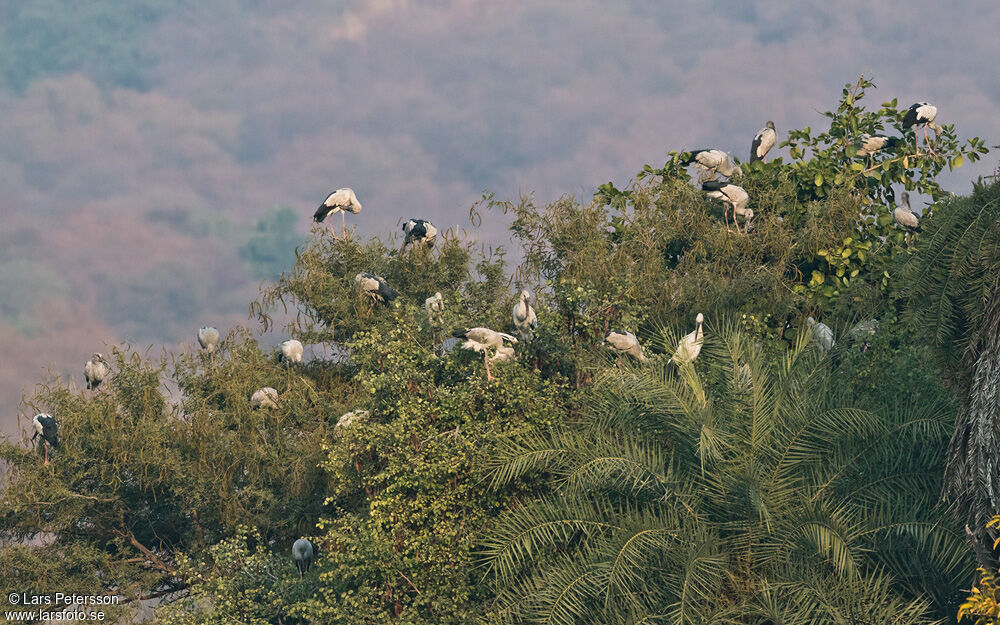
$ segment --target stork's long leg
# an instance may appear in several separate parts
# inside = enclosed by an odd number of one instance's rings
[[[490,373],[489,360],[489,352],[488,348],[483,350],[484,356],[484,362],[487,376],[487,380],[493,380],[496,378]]]
[[[48,444],[44,444],[45,457],[44,461],[44,465],[47,466],[49,463],[47,456],[48,446]]]
[[[346,225],[345,212],[341,210],[342,220],[342,229],[344,238],[346,239]]]
[[[330,230],[332,235],[335,239],[338,238],[335,231],[332,218],[333,213],[332,211],[329,215],[329,224]]]
[[[734,224],[736,228],[737,233],[741,233],[739,226],[738,220],[738,216],[734,207],[733,211],[734,215]]]
[[[724,219],[727,230],[730,234],[732,231],[729,225],[728,219],[729,205],[728,203],[724,203]],[[735,221],[735,211],[734,213],[734,223]]]

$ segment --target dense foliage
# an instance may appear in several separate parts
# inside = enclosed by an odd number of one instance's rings
[[[114,352],[114,376],[93,393],[52,380],[26,402],[24,414],[54,413],[62,442],[45,465],[41,448],[19,440],[0,443],[0,456],[8,467],[0,500],[0,591],[116,593],[129,602],[158,597],[157,621],[174,624],[535,622],[596,623],[928,623],[953,618],[974,566],[959,520],[937,507],[957,399],[949,390],[975,388],[974,362],[953,356],[969,337],[958,328],[974,311],[996,248],[984,217],[980,252],[953,233],[964,207],[994,201],[997,187],[982,187],[971,198],[945,199],[936,174],[984,152],[978,138],[960,144],[951,126],[940,129],[933,156],[915,154],[912,130],[868,167],[851,149],[860,133],[899,128],[901,114],[893,101],[870,113],[859,105],[869,80],[848,86],[826,132],[790,132],[791,159],[741,166],[756,218],[747,234],[726,233],[719,205],[691,186],[680,150],[625,191],[605,184],[590,204],[566,198],[546,206],[486,199],[477,209],[505,211],[523,262],[511,271],[502,249],[488,255],[450,234],[403,254],[378,240],[333,240],[323,228],[295,252],[294,263],[248,310],[261,329],[308,345],[304,363],[283,363],[248,328],[232,331],[213,354],[193,351],[152,359],[125,346]],[[451,330],[479,325],[512,332],[511,309],[522,286],[534,290],[539,321],[533,340],[516,344],[514,361],[493,364],[498,380],[485,379],[482,356],[456,347]],[[282,211],[258,224],[245,247],[262,277],[295,245]],[[926,232],[908,238],[891,222],[892,183],[925,192],[937,203],[924,215]],[[617,362],[600,343],[612,327],[635,332],[650,362]],[[694,365],[670,363],[679,336],[692,330],[696,313],[706,316],[704,350]],[[358,291],[355,274],[378,273],[401,294],[384,306]],[[290,558],[291,542],[304,535],[316,546],[316,565],[301,579]],[[936,340],[926,340],[908,310],[946,310]],[[837,337],[833,350],[819,349],[805,323],[807,315],[823,320]],[[278,390],[277,407],[254,410],[249,397],[263,386]],[[429,320],[422,302],[437,291],[444,295],[444,320]],[[935,290],[940,254],[955,254],[955,274]],[[931,364],[935,352],[956,365],[951,387]],[[1000,333],[988,329],[970,340],[990,342]]]

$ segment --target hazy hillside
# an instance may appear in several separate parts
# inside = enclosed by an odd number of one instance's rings
[[[997,137],[1000,85],[989,77],[995,59],[992,29],[1000,13],[995,3],[974,2],[962,16],[934,21],[935,4],[910,5],[906,12],[860,2],[812,5],[809,18],[798,3],[651,8],[640,2],[609,8],[604,4],[444,2],[298,2],[280,9],[254,2],[86,2],[0,0],[0,344],[12,355],[0,364],[1,429],[11,430],[20,393],[50,366],[53,374],[77,376],[88,355],[109,343],[168,344],[191,340],[192,330],[208,321],[223,328],[246,318],[246,305],[262,280],[291,265],[293,244],[306,236],[312,210],[329,188],[349,183],[359,192],[366,210],[353,221],[364,235],[394,231],[399,218],[426,215],[445,227],[467,223],[467,210],[485,188],[505,197],[531,191],[546,201],[564,193],[582,194],[581,181],[626,180],[643,162],[662,163],[667,148],[717,146],[744,156],[753,133],[770,117],[781,130],[809,125],[845,80],[871,69],[884,92],[910,100],[931,99],[969,135]],[[995,166],[987,161],[944,178],[958,191]],[[498,243],[507,236],[487,223],[476,236]]]

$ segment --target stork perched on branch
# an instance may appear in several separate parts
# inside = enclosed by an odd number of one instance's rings
[[[699,355],[703,345],[704,337],[703,327],[704,317],[702,313],[698,313],[695,318],[696,326],[695,330],[681,338],[668,365],[669,369],[673,369],[685,363],[693,363]]]
[[[464,349],[483,353],[487,379],[492,380],[496,378],[490,373],[490,349],[497,353],[503,348],[505,341],[516,344],[518,340],[514,336],[483,327],[454,330],[453,337],[466,340],[460,345]]]
[[[902,126],[904,130],[908,129],[915,125],[919,124],[923,126],[923,135],[925,144],[932,155],[936,155],[927,138],[927,127],[929,126],[937,132],[937,127],[934,123],[937,113],[937,108],[932,104],[925,102],[917,102],[910,106],[903,118]],[[919,149],[917,141],[916,131],[914,131],[915,150],[919,156]]]
[[[806,321],[808,328],[811,330],[813,339],[820,351],[825,354],[831,350],[836,344],[833,332],[827,325],[821,322],[817,322],[811,315]]]
[[[749,196],[742,187],[728,182],[710,180],[703,183],[702,188],[710,198],[721,200],[725,204],[724,216],[727,232],[731,232],[728,221],[728,213],[731,206],[734,214],[734,224],[739,234],[740,231],[736,215],[743,216],[745,220],[745,228],[749,229],[754,214],[753,210],[748,208]]]
[[[96,390],[97,388],[110,372],[109,364],[101,353],[94,353],[91,359],[84,365],[84,373],[87,390]]]
[[[366,272],[356,274],[355,281],[362,293],[371,298],[373,307],[377,302],[387,306],[398,296],[398,292],[392,287],[380,276]]]
[[[690,152],[690,156],[681,164],[688,165],[692,163],[701,171],[698,180],[700,182],[713,178],[716,172],[731,179],[742,177],[742,169],[734,163],[729,154],[721,150],[715,149],[698,149]]]
[[[769,120],[764,127],[754,137],[751,147],[750,162],[764,159],[767,154],[776,142],[776,132],[774,122]]]
[[[402,225],[402,229],[405,235],[401,252],[405,254],[409,250],[418,246],[425,246],[429,248],[433,247],[438,231],[436,227],[429,221],[422,219],[410,219]]]
[[[32,443],[39,435],[45,448],[45,457],[44,464],[48,466],[48,450],[50,446],[54,449],[58,447],[58,427],[55,419],[51,414],[39,413],[33,419],[33,424],[34,434],[31,439]]]
[[[300,538],[295,541],[292,546],[292,556],[300,575],[300,580],[309,571],[314,555],[314,550],[313,546],[309,540],[304,538]]]
[[[899,205],[893,210],[894,222],[906,231],[907,237],[914,232],[921,232],[922,230],[919,224],[919,217],[911,208],[909,202],[909,193],[903,190]]]
[[[357,214],[361,212],[362,206],[358,200],[352,188],[341,188],[329,194],[324,201],[315,212],[313,217],[315,222],[321,223],[329,217],[330,230],[334,238],[338,238],[333,227],[333,214],[339,212],[342,217],[342,233],[346,240],[346,227],[345,212],[350,212],[353,214]]]
[[[301,363],[304,349],[302,343],[295,339],[290,339],[280,343],[280,351],[278,355],[278,361],[288,363]]]
[[[537,317],[534,310],[529,303],[532,295],[528,290],[525,289],[520,292],[519,299],[513,308],[512,314],[514,324],[522,340],[526,342],[530,341],[533,335],[533,331],[537,326]]]
[[[855,156],[868,157],[869,168],[874,167],[874,154],[886,147],[891,148],[895,146],[900,140],[896,137],[889,137],[882,135],[877,135],[863,134],[858,139],[854,146],[858,147]]]
[[[622,355],[627,354],[635,358],[642,363],[648,362],[648,358],[644,354],[641,345],[635,335],[627,331],[612,330],[605,336],[604,341],[612,351],[616,353],[618,367],[622,368]]]
[[[271,387],[263,387],[252,394],[250,402],[253,410],[262,409],[260,408],[277,409],[278,391]]]
[[[213,354],[219,342],[220,335],[218,330],[214,327],[210,326],[206,326],[199,329],[197,334],[197,338],[200,345],[208,354]]]

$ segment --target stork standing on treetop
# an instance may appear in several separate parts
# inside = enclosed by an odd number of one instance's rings
[[[886,147],[893,148],[900,140],[896,137],[889,137],[882,135],[877,135],[863,134],[859,138],[855,145],[857,146],[856,156],[868,157],[869,170],[874,168],[874,154]]]
[[[931,155],[937,156],[927,139],[927,127],[929,126],[937,132],[937,127],[934,123],[937,113],[937,108],[931,104],[926,102],[918,102],[911,105],[904,116],[902,126],[904,130],[908,129],[917,124],[923,125],[923,135],[925,143]],[[916,131],[914,131],[915,148],[918,156],[920,154],[917,140]]]
[[[622,368],[622,362],[621,355],[627,354],[644,363],[648,362],[648,358],[644,354],[642,348],[635,335],[627,331],[612,330],[605,336],[604,341],[612,351],[616,353],[618,367]]]
[[[280,343],[280,350],[278,356],[278,361],[286,363],[301,363],[303,354],[303,346],[301,342],[295,339],[290,339]]]
[[[695,318],[696,326],[695,330],[681,338],[668,366],[672,370],[685,363],[693,363],[699,355],[703,345],[704,337],[703,327],[704,317],[702,313],[698,313]]]
[[[101,383],[106,377],[110,370],[109,366],[102,353],[94,353],[91,359],[84,365],[84,373],[87,390],[96,390]]]
[[[340,188],[328,195],[328,196],[315,212],[313,217],[315,222],[321,223],[329,217],[330,222],[330,230],[334,238],[338,238],[333,227],[333,214],[339,212],[342,217],[342,230],[344,238],[346,239],[346,227],[345,212],[350,212],[353,214],[357,214],[361,212],[362,206],[351,188]]]
[[[402,225],[402,229],[405,234],[404,240],[401,251],[404,254],[411,249],[418,246],[426,246],[428,249],[433,247],[438,231],[436,227],[429,221],[422,219],[410,219]]]
[[[504,347],[504,341],[517,344],[518,340],[514,336],[483,327],[454,330],[453,337],[466,340],[460,345],[464,349],[483,353],[487,379],[494,380],[489,368],[490,358],[490,348],[497,352]]]
[[[776,132],[774,122],[769,120],[764,127],[754,137],[751,147],[750,162],[764,159],[767,154],[776,142]]]
[[[721,200],[725,204],[724,216],[727,232],[731,232],[728,221],[728,214],[730,206],[734,214],[734,224],[739,234],[740,231],[736,215],[743,216],[745,220],[745,228],[749,229],[754,213],[752,209],[747,208],[749,197],[748,193],[740,186],[727,182],[710,180],[703,183],[702,188],[710,198]]]
[[[698,149],[690,152],[690,156],[681,164],[688,165],[692,163],[701,171],[698,179],[698,183],[713,178],[715,174],[719,173],[731,179],[741,177],[742,169],[735,164],[728,153],[717,149]]]
[[[33,419],[33,424],[34,434],[31,439],[33,443],[37,437],[41,436],[43,445],[45,446],[45,457],[44,464],[48,466],[48,448],[51,447],[54,449],[58,447],[58,429],[56,421],[52,415],[44,413],[39,413]]]
[[[901,193],[901,199],[899,204],[893,212],[894,222],[905,230],[907,239],[912,232],[921,232],[922,230],[919,224],[919,217],[911,208],[909,202],[909,193],[905,191]]]
[[[377,302],[387,306],[398,296],[398,292],[391,286],[380,276],[366,272],[360,272],[355,277],[355,281],[363,294],[371,298],[372,302],[372,308]]]

